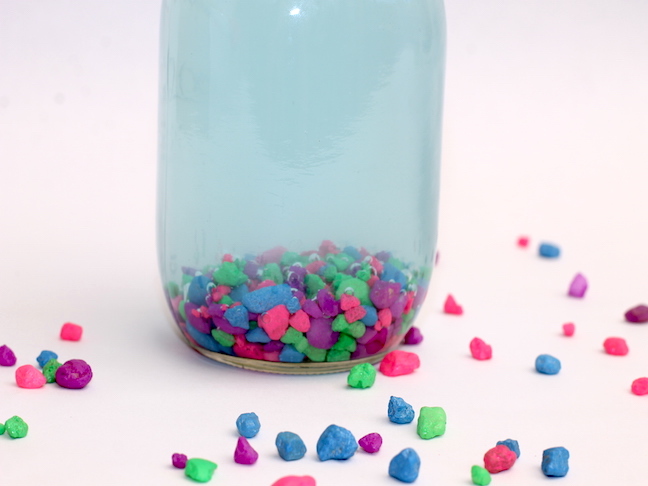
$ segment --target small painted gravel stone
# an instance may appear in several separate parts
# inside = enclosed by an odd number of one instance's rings
[[[560,248],[556,245],[549,243],[541,243],[539,246],[539,256],[546,258],[556,258],[560,256]]]
[[[624,356],[628,354],[629,350],[626,342],[623,338],[617,337],[609,337],[604,341],[603,345],[606,353],[612,355],[620,356]]]
[[[412,422],[415,416],[415,413],[412,406],[400,397],[391,396],[388,405],[388,417],[391,422],[399,424],[407,424]]]
[[[286,476],[281,478],[274,482],[271,486],[316,486],[316,482],[314,478],[310,476]]]
[[[521,247],[525,248],[528,246],[530,239],[528,236],[520,236],[517,241],[517,245]]]
[[[301,459],[306,453],[307,449],[301,437],[295,433],[285,431],[278,434],[275,441],[276,446],[280,457],[287,461],[292,461]]]
[[[643,305],[638,305],[628,310],[624,315],[626,321],[633,323],[644,323],[648,322],[648,306],[641,304]]]
[[[185,469],[188,458],[185,454],[178,453],[174,453],[172,456],[172,465],[176,468],[181,469]]]
[[[382,436],[378,433],[371,433],[364,436],[358,440],[358,445],[366,452],[371,453],[375,453],[379,451],[382,445]]]
[[[520,450],[518,441],[513,439],[505,439],[507,440],[499,441],[495,444],[498,445],[503,445],[507,447],[516,454],[516,457],[519,458],[520,456]]]
[[[0,348],[0,366],[5,366],[9,367],[15,365],[17,360],[15,355],[13,351],[6,345],[2,345]]]
[[[570,284],[568,291],[568,295],[572,297],[579,298],[583,298],[586,292],[588,287],[588,283],[585,277],[581,273],[577,273]]]
[[[462,306],[458,305],[452,295],[449,293],[445,301],[443,309],[445,314],[461,315],[463,314],[463,310]]]
[[[353,456],[358,448],[358,444],[353,435],[348,429],[332,424],[326,428],[319,438],[316,447],[318,456],[321,461],[332,460],[346,460]]]
[[[408,331],[405,335],[404,339],[403,344],[410,345],[416,345],[422,342],[424,338],[419,328],[414,326],[408,330]]]
[[[575,324],[570,322],[571,323],[566,323],[562,325],[563,333],[565,336],[570,337],[574,335],[575,331]]]
[[[504,445],[496,445],[495,447],[487,451],[484,456],[484,467],[489,473],[494,474],[511,468],[517,459],[517,455],[508,447]]]
[[[381,362],[379,367],[379,371],[386,376],[399,376],[413,373],[417,369],[420,367],[420,360],[417,354],[400,350],[397,350],[387,353]]]
[[[191,479],[198,482],[207,482],[211,480],[215,471],[217,468],[217,464],[208,460],[200,458],[192,458],[187,460],[185,468],[185,475]]]
[[[569,469],[568,460],[570,456],[569,451],[563,447],[553,447],[543,451],[543,454],[541,468],[546,477],[565,477]]]
[[[47,381],[43,373],[32,365],[28,364],[17,368],[15,372],[15,377],[17,385],[22,388],[29,389],[33,389],[40,388],[45,385]]]
[[[435,437],[442,436],[446,430],[447,416],[445,410],[441,407],[429,407],[423,406],[420,411],[417,423],[417,434],[423,439],[431,439]]]
[[[62,364],[56,359],[51,359],[43,366],[42,372],[46,379],[46,383],[54,383],[56,380],[56,371]]]
[[[648,394],[648,377],[642,377],[636,379],[632,382],[631,389],[632,393],[639,396]]]
[[[258,459],[258,452],[253,448],[245,437],[239,437],[237,443],[234,454],[234,461],[238,464],[251,465],[255,463]]]
[[[47,350],[43,350],[36,359],[40,367],[43,368],[47,362],[51,359],[57,359],[58,355],[52,351]]]
[[[375,367],[369,363],[362,363],[352,367],[347,378],[347,382],[350,387],[357,388],[370,388],[375,382],[377,373]]]
[[[474,485],[481,486],[486,486],[490,484],[492,479],[490,473],[483,467],[478,465],[474,465],[471,469],[471,478]]]
[[[257,414],[253,412],[240,414],[236,421],[236,426],[238,431],[240,435],[246,438],[251,438],[255,437],[258,433],[260,429],[260,422]]]
[[[421,462],[419,457],[415,450],[411,448],[406,448],[391,459],[389,466],[389,475],[394,478],[402,482],[411,483],[417,479],[419,472]]]
[[[5,421],[5,428],[7,433],[11,438],[15,439],[20,438],[24,438],[27,434],[29,429],[28,425],[20,416],[14,416]]]
[[[476,337],[471,340],[469,347],[472,357],[477,360],[488,360],[492,358],[492,347],[484,342],[481,338]]]
[[[3,435],[5,431],[6,428],[4,423],[0,423],[0,435]]]
[[[61,328],[60,334],[60,338],[64,340],[74,341],[78,341],[82,338],[83,329],[80,325],[68,322],[63,324]]]
[[[93,374],[91,367],[83,360],[79,359],[73,359],[65,362],[56,370],[55,375],[56,383],[64,388],[75,389],[79,389],[83,388],[91,381]]]
[[[550,355],[546,354],[542,354],[536,358],[535,365],[536,371],[543,374],[552,375],[559,373],[561,366],[560,361],[556,358]]]

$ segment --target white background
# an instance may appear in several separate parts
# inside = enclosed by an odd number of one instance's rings
[[[0,422],[17,413],[31,425],[28,437],[18,440],[0,436],[0,485],[188,484],[182,473],[169,465],[174,451],[218,462],[213,485],[267,485],[286,474],[312,474],[319,485],[398,484],[386,474],[390,458],[407,446],[415,448],[423,460],[418,484],[470,485],[470,469],[497,440],[517,438],[523,454],[512,469],[493,477],[493,485],[543,485],[551,482],[539,471],[543,449],[561,445],[571,450],[570,473],[556,485],[644,484],[648,439],[648,399],[629,392],[633,379],[648,375],[648,326],[624,323],[623,312],[648,299],[648,2],[596,0],[447,0],[448,47],[439,263],[420,321],[426,341],[412,350],[421,354],[422,367],[413,375],[391,379],[380,375],[373,389],[348,389],[345,374],[307,377],[264,375],[215,364],[191,351],[174,335],[160,289],[155,252],[156,121],[159,1],[0,0],[0,342],[13,348],[21,364],[33,363],[42,349],[54,349],[62,359],[81,358],[91,363],[96,377],[86,389],[74,392],[51,385],[33,391],[16,387],[13,368],[0,368]],[[359,452],[347,462],[319,462],[314,450],[318,436],[331,422],[349,428],[358,438],[372,431],[384,435],[383,449],[374,456]],[[396,426],[386,419],[389,396],[400,396],[414,406],[443,406],[449,416],[446,435],[426,442],[416,437],[414,425]],[[237,415],[253,410],[261,417],[262,431],[251,442],[261,455],[255,466],[233,464]],[[273,439],[283,429],[301,434],[309,450],[304,460],[288,463],[278,458]],[[555,354],[564,364],[559,376],[539,375],[532,366],[539,353]],[[468,343],[476,335],[493,345],[494,359],[483,363],[469,358]],[[605,355],[601,344],[608,335],[626,337],[631,351],[625,358]],[[82,324],[86,330],[80,343],[59,341],[57,332],[66,320]],[[565,296],[575,272],[582,272],[591,284],[584,300]],[[563,253],[557,261],[538,258],[537,247],[542,240],[559,244]],[[466,309],[463,317],[444,315],[440,310],[448,292]],[[574,321],[577,333],[571,339],[560,335],[563,322]],[[517,248],[516,239],[524,233],[532,238],[529,249]]]

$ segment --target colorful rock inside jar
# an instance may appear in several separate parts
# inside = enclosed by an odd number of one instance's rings
[[[425,297],[431,268],[411,268],[386,251],[371,254],[363,248],[347,247],[339,249],[331,241],[323,241],[318,250],[296,253],[279,246],[256,256],[248,255],[238,259],[226,253],[219,264],[201,269],[183,267],[182,282],[167,284],[167,297],[177,322],[185,338],[195,347],[242,358],[288,363],[328,362],[370,358],[396,346],[412,326],[413,320]]]

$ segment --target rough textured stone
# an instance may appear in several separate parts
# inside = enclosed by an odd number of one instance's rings
[[[354,455],[358,447],[358,445],[352,433],[348,430],[342,427],[335,425],[330,425],[323,432],[317,442],[317,453],[320,460],[324,461],[332,459],[337,460],[346,460]]]

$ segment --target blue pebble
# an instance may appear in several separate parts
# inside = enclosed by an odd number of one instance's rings
[[[288,310],[291,314],[293,314],[302,308],[301,307],[301,306],[298,298],[293,296],[289,299],[288,300],[285,304]]]
[[[414,482],[418,476],[421,462],[419,457],[415,450],[411,448],[405,448],[390,461],[389,468],[389,475],[397,480],[408,483]]]
[[[271,341],[271,338],[267,334],[261,327],[257,327],[244,334],[248,342],[252,342],[265,344]]]
[[[359,260],[363,258],[361,253],[354,247],[350,246],[346,246],[343,250],[343,252],[350,256],[355,260]]]
[[[517,458],[521,457],[520,456],[520,451],[518,441],[511,439],[505,439],[507,440],[499,441],[495,444],[498,445],[503,445],[507,447],[516,454]]]
[[[371,305],[361,305],[367,311],[364,317],[359,320],[368,327],[375,325],[378,319],[377,315],[377,311],[375,307]]]
[[[249,292],[243,296],[242,301],[243,305],[251,312],[259,314],[265,312],[274,307],[281,304],[288,305],[293,297],[291,289],[287,284],[282,284],[265,287]]]
[[[279,355],[279,361],[284,362],[295,363],[299,363],[303,361],[306,355],[296,350],[292,344],[286,344],[282,349]]]
[[[256,413],[251,412],[249,413],[244,413],[239,416],[236,421],[236,426],[238,431],[240,435],[246,438],[251,438],[255,437],[258,433],[260,429],[260,422],[258,417]]]
[[[210,279],[204,275],[197,275],[192,279],[187,292],[187,299],[194,304],[200,306],[206,304],[206,299],[208,292],[207,288],[210,283],[212,283]]]
[[[403,288],[407,283],[407,277],[396,267],[392,264],[386,262],[383,267],[383,272],[381,276],[381,280],[388,281],[392,280],[397,283],[400,283]]]
[[[245,329],[249,329],[249,318],[248,311],[245,307],[241,305],[236,305],[238,306],[231,307],[226,310],[224,314],[224,317],[232,326]]]
[[[229,295],[232,300],[236,302],[241,302],[242,300],[244,295],[245,295],[249,292],[249,288],[246,284],[242,284],[232,289]]]
[[[560,253],[560,249],[558,246],[548,243],[542,243],[539,247],[539,256],[547,258],[555,258],[559,257]]]
[[[43,350],[40,354],[36,359],[38,363],[41,368],[44,367],[47,362],[52,359],[57,359],[58,355],[52,351],[47,350]]]
[[[564,477],[567,473],[569,469],[568,460],[570,455],[568,450],[563,447],[553,447],[543,451],[543,455],[541,468],[546,477]]]
[[[358,447],[357,442],[352,433],[348,430],[342,427],[335,425],[330,425],[323,432],[317,442],[317,453],[320,460],[324,461],[332,459],[337,460],[346,460],[353,456]]]
[[[535,363],[535,367],[538,372],[544,374],[550,375],[554,375],[558,373],[561,369],[561,365],[560,361],[556,358],[550,355],[546,354],[542,354],[537,357]]]
[[[186,326],[187,333],[196,341],[196,343],[200,346],[210,351],[232,355],[234,354],[232,348],[223,346],[219,343],[209,334],[204,334],[199,331],[189,323],[187,321]]]
[[[287,461],[292,461],[301,459],[305,454],[307,449],[302,439],[297,434],[290,432],[280,432],[277,436],[275,442],[278,452],[281,458]]]
[[[407,424],[413,421],[415,414],[412,406],[399,397],[391,396],[388,407],[388,417],[391,422],[399,424]]]

